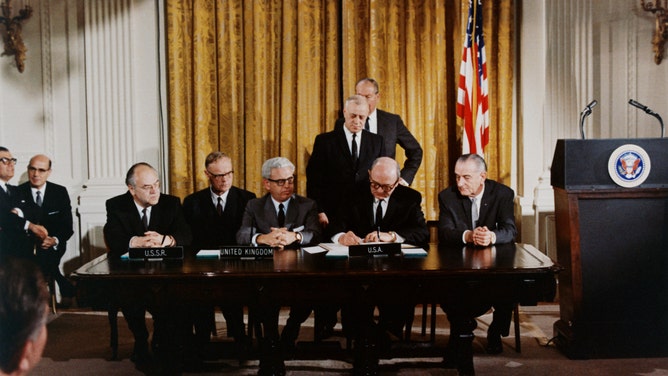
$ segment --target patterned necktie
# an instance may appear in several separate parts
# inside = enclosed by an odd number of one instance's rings
[[[42,192],[38,191],[36,193],[36,204],[40,207],[41,207],[43,202],[42,200],[41,193]]]
[[[382,208],[382,204],[384,200],[380,199],[378,202],[375,214],[375,225],[376,227],[380,227],[380,223],[382,219],[383,215]]]
[[[352,137],[352,147],[351,145],[352,152],[352,156],[354,164],[357,164],[358,158],[358,146],[356,140],[356,134],[353,134]]]
[[[471,209],[472,225],[472,229],[476,229],[479,216],[477,198],[473,198],[471,199],[472,205]]]
[[[147,231],[149,226],[148,221],[147,212],[147,208],[143,208],[142,213],[142,221],[144,228],[145,231]]]
[[[365,123],[365,130],[370,131],[370,121],[368,116]]]
[[[284,206],[281,202],[281,204],[279,204],[278,221],[279,227],[284,227],[285,221],[285,215]]]
[[[222,198],[220,197],[218,197],[217,205],[216,206],[217,212],[219,216],[222,216],[223,210],[222,202]]]

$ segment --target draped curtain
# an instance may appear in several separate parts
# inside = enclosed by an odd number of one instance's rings
[[[286,156],[297,166],[297,193],[305,194],[305,170],[316,134],[332,130],[346,97],[354,93],[356,80],[365,77],[375,78],[381,84],[379,108],[399,114],[424,149],[423,161],[412,187],[423,193],[425,213],[430,220],[438,217],[437,193],[452,182],[453,161],[461,152],[461,127],[455,113],[458,76],[468,10],[467,0],[166,0],[169,140],[169,170],[170,192],[181,197],[207,186],[203,161],[209,152],[219,149],[232,157],[235,174],[234,184],[263,195],[260,168],[264,160],[276,156]],[[486,152],[491,178],[510,184],[512,122],[513,0],[488,1],[484,2],[484,27],[490,87],[491,140]],[[398,148],[397,159],[403,165],[404,153]]]

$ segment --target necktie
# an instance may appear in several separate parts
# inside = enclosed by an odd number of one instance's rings
[[[473,198],[471,199],[472,203],[471,211],[472,225],[472,229],[474,229],[477,227],[477,223],[479,216],[478,211],[477,198]]]
[[[279,204],[278,221],[279,227],[284,227],[285,221],[285,215],[284,206],[281,202],[281,204]]]
[[[221,216],[223,211],[222,200],[222,198],[218,196],[217,203],[216,207],[218,215]]]
[[[375,215],[375,225],[376,227],[380,227],[380,223],[382,219],[383,215],[382,208],[382,204],[384,200],[380,199],[378,202]]]
[[[356,134],[353,134],[352,137],[352,145],[351,147],[352,151],[352,155],[353,161],[356,165],[357,164],[358,158],[358,146],[356,140]]]
[[[40,207],[41,207],[43,202],[42,200],[41,193],[42,192],[38,191],[36,193],[36,204]]]
[[[147,212],[147,208],[143,208],[142,213],[142,221],[144,228],[145,231],[147,231],[149,226],[148,221]]]
[[[369,118],[368,116],[365,123],[365,130],[370,131],[370,127]]]

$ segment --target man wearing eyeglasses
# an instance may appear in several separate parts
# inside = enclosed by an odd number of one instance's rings
[[[22,200],[36,208],[34,212],[35,216],[27,218],[32,222],[42,224],[47,230],[49,235],[43,239],[34,237],[33,241],[36,260],[45,276],[53,278],[58,284],[62,296],[68,298],[74,297],[76,290],[72,284],[60,271],[59,267],[62,256],[66,253],[67,242],[73,234],[73,224],[71,202],[66,188],[48,180],[52,171],[52,160],[45,155],[38,154],[32,157],[27,167],[28,181],[19,186],[18,190]]]
[[[193,238],[192,247],[194,252],[204,249],[217,249],[223,246],[236,245],[236,234],[240,227],[242,218],[247,202],[256,197],[255,193],[233,186],[234,173],[231,158],[220,151],[215,151],[206,156],[204,173],[209,181],[209,186],[186,197],[183,204],[185,218],[190,227]],[[193,322],[195,329],[195,343],[199,346],[209,342],[211,333],[215,328],[215,322],[213,316],[213,307],[193,307]],[[245,334],[242,306],[230,306],[223,304],[221,310],[226,320],[228,335],[234,338],[235,342],[241,346],[246,346],[249,341]]]
[[[32,235],[40,239],[45,239],[48,235],[48,231],[44,226],[36,224],[26,219],[35,209],[29,206],[22,205],[17,187],[8,183],[14,176],[17,159],[13,157],[10,151],[5,147],[0,146],[0,261],[6,257],[33,258]]]
[[[128,191],[124,194],[112,198],[106,201],[107,220],[104,229],[104,236],[108,251],[108,257],[118,259],[132,247],[154,247],[187,246],[191,243],[190,229],[185,219],[179,197],[161,193],[158,172],[148,163],[141,162],[132,166],[127,172],[125,181]],[[154,310],[151,303],[153,297],[148,295],[142,299],[122,307],[123,314],[135,338],[135,343],[132,360],[139,363],[148,361],[150,357],[148,350],[148,334],[144,317],[147,309],[153,314],[154,326],[153,347],[158,348],[162,345],[155,340],[170,334],[166,328],[162,327],[164,321],[159,313]]]
[[[422,198],[419,192],[400,184],[400,166],[393,158],[382,157],[375,160],[370,168],[368,181],[359,183],[349,192],[346,204],[342,206],[336,220],[327,228],[333,242],[348,246],[371,242],[388,242],[407,243],[422,247],[428,247],[429,233],[424,214],[421,208]],[[399,304],[379,306],[379,330],[388,331],[401,340],[404,325],[412,315],[414,307],[411,305]],[[355,326],[364,325],[368,326],[373,312],[358,312],[360,307],[348,307],[342,311],[344,324],[352,324],[351,333],[360,334],[361,328]],[[366,318],[368,322],[361,321],[360,318]]]
[[[312,245],[319,243],[321,236],[321,228],[319,223],[317,206],[315,201],[294,193],[295,181],[295,167],[291,161],[282,157],[276,157],[265,161],[262,167],[263,186],[267,192],[264,196],[249,201],[245,209],[241,227],[236,236],[238,244],[275,247],[279,249]],[[261,359],[272,359],[268,362],[260,361],[260,375],[271,374],[285,374],[279,341],[278,322],[280,306],[258,311],[259,321],[264,325],[264,337],[261,352],[272,355]],[[294,307],[291,311],[288,321],[291,326],[298,321],[296,331],[303,320],[302,317],[305,311],[307,318],[310,313],[310,307]]]

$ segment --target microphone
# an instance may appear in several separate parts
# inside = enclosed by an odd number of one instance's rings
[[[580,115],[580,127],[581,135],[582,139],[585,139],[584,128],[584,121],[586,117],[590,115],[592,111],[592,108],[596,106],[598,102],[596,101],[598,100],[593,100],[584,108]]]
[[[661,116],[657,113],[652,110],[648,107],[632,99],[629,99],[629,104],[637,108],[642,110],[646,113],[653,116],[659,121],[661,129],[661,138],[665,137],[664,136],[664,125]]]

